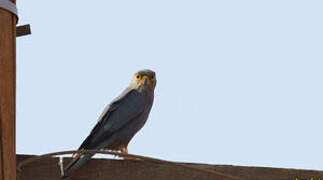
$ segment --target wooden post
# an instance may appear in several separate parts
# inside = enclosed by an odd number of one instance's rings
[[[0,9],[0,110],[1,108],[0,117],[1,123],[0,127],[1,143],[1,159],[0,166],[1,170],[0,175],[0,180],[16,180],[16,160],[15,137],[15,114],[16,80],[16,17],[11,13],[5,10]],[[15,3],[15,0],[11,0],[11,1]]]

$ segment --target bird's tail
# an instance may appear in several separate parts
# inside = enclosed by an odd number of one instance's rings
[[[61,175],[63,180],[67,179],[72,173],[83,165],[89,160],[91,159],[91,157],[95,154],[85,154],[83,155],[78,159],[70,165],[68,166],[64,172],[65,173]]]

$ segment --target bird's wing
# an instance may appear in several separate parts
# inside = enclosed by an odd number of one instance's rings
[[[135,89],[127,89],[108,106],[106,108],[88,137],[84,140],[79,149],[99,149],[103,142],[107,141],[107,139],[121,128],[125,126],[125,125],[145,111],[147,101],[145,97]],[[85,154],[78,159],[67,167],[63,178],[67,178],[70,174],[81,166],[89,160],[94,154]]]
[[[93,129],[90,134],[81,145],[79,149],[96,149],[99,144],[111,136],[115,132],[119,130],[119,129],[123,127],[133,119],[141,114],[145,109],[146,100],[144,96],[135,89],[128,89],[123,93],[110,104],[106,109],[97,123]]]

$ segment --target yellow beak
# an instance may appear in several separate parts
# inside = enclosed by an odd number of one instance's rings
[[[151,81],[149,77],[147,76],[143,76],[140,82],[140,84],[144,85],[147,86],[145,85],[150,85]]]

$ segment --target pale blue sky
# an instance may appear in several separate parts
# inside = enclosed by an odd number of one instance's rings
[[[40,154],[57,151],[76,149],[94,126],[103,108],[127,86],[134,72],[140,69],[149,68],[156,72],[158,81],[154,105],[150,117],[145,126],[134,138],[128,146],[131,153],[176,161],[253,166],[263,166],[293,168],[323,169],[322,155],[323,99],[322,71],[323,65],[323,27],[322,23],[323,11],[323,1],[276,0],[264,1],[239,0],[219,1],[212,0],[186,1],[169,0],[157,1],[78,1],[74,0],[34,1],[17,1],[20,15],[20,24],[30,23],[33,35],[17,38],[17,153]]]

